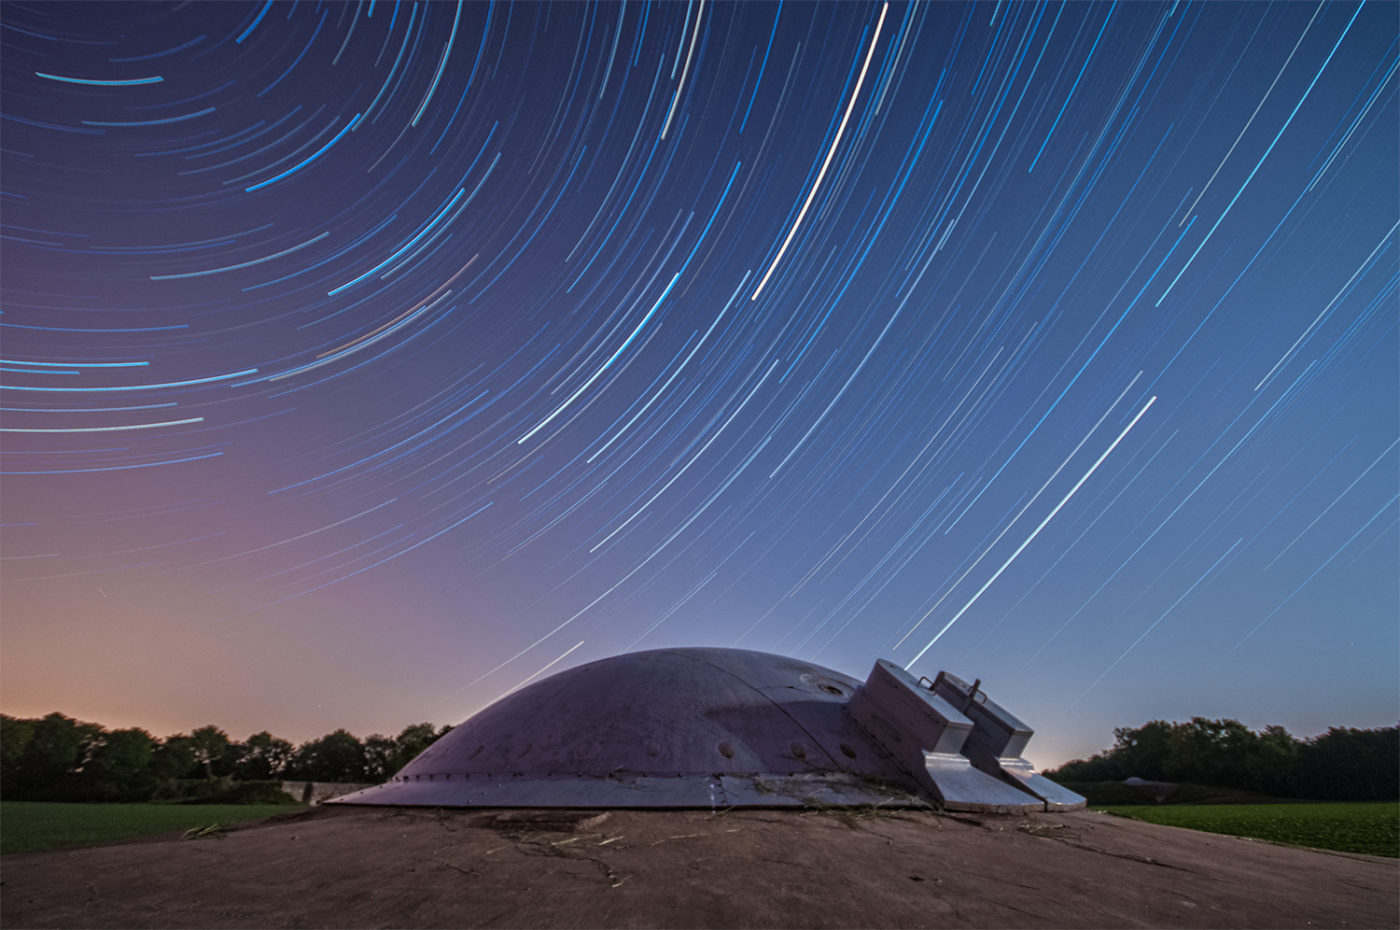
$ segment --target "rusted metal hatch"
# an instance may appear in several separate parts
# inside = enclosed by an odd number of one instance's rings
[[[975,722],[922,682],[883,659],[865,682],[801,660],[752,651],[717,648],[676,648],[620,655],[567,670],[504,697],[449,732],[385,783],[327,803],[467,807],[690,807],[837,805],[938,805],[961,810],[1025,811],[1083,806],[1083,800],[1034,773],[1023,759],[997,756],[998,744],[1020,751],[1031,732],[1008,714],[1014,739],[1006,740],[985,700],[977,704],[984,721]],[[975,730],[976,762],[960,753]]]

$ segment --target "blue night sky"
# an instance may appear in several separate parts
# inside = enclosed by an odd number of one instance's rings
[[[0,703],[9,715],[65,714],[164,735],[212,722],[239,739],[260,728],[301,741],[343,726],[362,736],[423,720],[453,724],[531,677],[636,648],[715,644],[791,654],[863,678],[876,657],[972,679],[1038,730],[1029,757],[1048,766],[1111,744],[1113,727],[1204,714],[1313,735],[1334,725],[1393,726],[1400,711],[1397,234],[1400,206],[1396,4],[1228,3],[324,3],[3,3],[3,639]]]

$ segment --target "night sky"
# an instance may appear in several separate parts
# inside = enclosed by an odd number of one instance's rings
[[[928,3],[302,3],[3,4],[3,640],[0,708],[12,715],[65,714],[164,735],[213,722],[238,739],[263,728],[298,742],[342,726],[362,736],[423,720],[452,724],[535,676],[625,651],[679,645],[735,646],[794,655],[863,678],[876,657],[972,679],[1038,731],[1028,755],[1045,766],[1110,745],[1113,727],[1203,714],[1314,735],[1331,725],[1392,726],[1400,713],[1399,522],[1397,8],[1394,3]]]

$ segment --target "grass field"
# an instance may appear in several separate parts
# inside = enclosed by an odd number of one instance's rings
[[[1110,813],[1153,823],[1231,835],[1250,837],[1288,844],[1400,858],[1400,802],[1320,802],[1315,803],[1266,804],[1160,805],[1111,806],[1100,808]]]
[[[171,834],[215,828],[210,833],[230,824],[298,810],[296,805],[82,804],[46,802],[4,801],[0,803],[0,854],[6,854],[102,844],[160,834]]]

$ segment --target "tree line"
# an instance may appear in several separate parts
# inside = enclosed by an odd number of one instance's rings
[[[342,728],[297,746],[264,730],[239,743],[213,725],[160,739],[139,728],[111,730],[54,712],[42,718],[0,717],[0,796],[11,800],[137,801],[190,795],[189,782],[216,783],[298,781],[382,783],[452,728],[423,723],[407,726],[395,737],[374,734],[361,740]],[[1269,796],[1332,800],[1394,800],[1400,797],[1400,728],[1360,729],[1335,727],[1312,739],[1298,739],[1276,725],[1255,733],[1237,720],[1194,717],[1188,722],[1152,721],[1140,727],[1114,729],[1115,746],[1086,760],[1075,760],[1045,774],[1056,780],[1070,782],[1121,781],[1130,777],[1235,789]]]
[[[1400,728],[1362,729],[1334,727],[1311,739],[1297,739],[1280,726],[1269,726],[1256,733],[1237,720],[1194,717],[1188,722],[1152,721],[1140,727],[1114,729],[1115,746],[1086,760],[1074,760],[1046,774],[1053,779],[1070,782],[1120,781],[1131,778],[1229,788],[1276,797],[1357,801],[1400,799]]]
[[[395,737],[374,734],[361,740],[342,728],[297,746],[264,730],[240,742],[232,740],[224,730],[212,725],[161,739],[140,728],[109,730],[98,724],[82,722],[56,712],[40,718],[18,718],[0,714],[0,796],[10,800],[135,801],[182,796],[181,784],[196,780],[212,783],[298,781],[381,783],[452,728],[423,723],[407,726]]]

